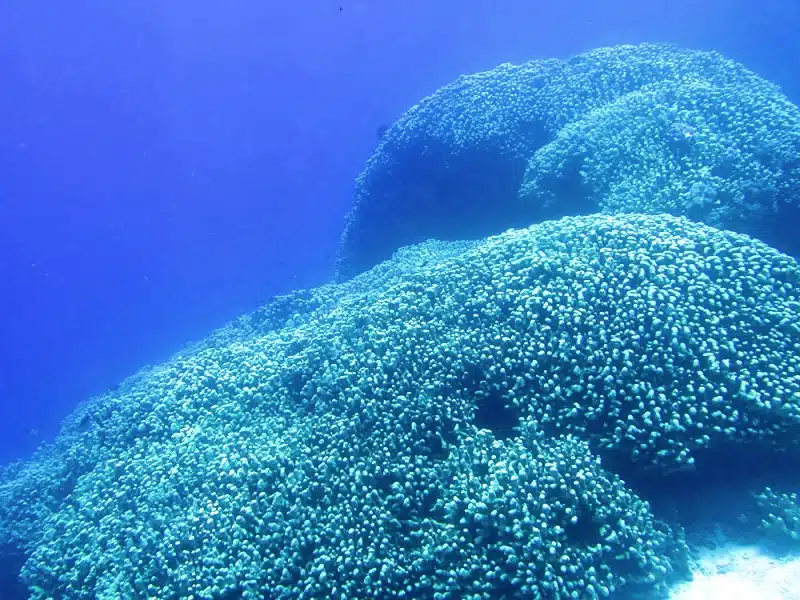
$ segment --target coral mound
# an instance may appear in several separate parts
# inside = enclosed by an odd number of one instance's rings
[[[704,459],[732,447],[770,449],[796,458],[800,436],[800,265],[754,239],[670,216],[600,215],[551,221],[470,244],[432,243],[398,252],[393,259],[349,282],[286,298],[214,335],[215,344],[200,344],[80,408],[53,446],[0,477],[0,531],[30,555],[22,572],[35,600],[50,598],[437,598],[602,598],[618,592],[658,593],[687,565],[687,550],[678,525],[657,519],[650,505],[612,470],[609,453],[638,469],[664,472],[707,468]]]
[[[796,184],[800,183],[800,112],[775,86],[718,53],[686,50],[666,45],[604,47],[566,60],[537,60],[518,65],[504,64],[488,72],[461,77],[409,109],[387,132],[357,180],[354,206],[347,218],[338,258],[338,278],[346,279],[389,257],[398,247],[432,238],[448,240],[480,238],[555,217],[601,212],[667,212],[754,235],[775,244],[786,212],[800,215]]]

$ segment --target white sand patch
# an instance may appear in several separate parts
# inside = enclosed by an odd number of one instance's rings
[[[728,545],[716,549],[703,551],[693,566],[694,580],[678,585],[670,596],[670,600],[800,600],[800,557],[781,559],[770,556],[754,546],[742,546]]]

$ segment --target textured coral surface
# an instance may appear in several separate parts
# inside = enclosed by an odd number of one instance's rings
[[[602,462],[607,451],[647,470],[703,469],[710,452],[753,446],[796,455],[800,413],[800,265],[749,237],[668,216],[596,216],[551,221],[472,244],[431,243],[401,251],[390,261],[352,281],[273,302],[273,308],[240,320],[165,364],[142,373],[113,392],[87,403],[70,419],[56,444],[33,459],[6,472],[0,484],[0,522],[7,537],[31,553],[23,572],[36,598],[184,598],[549,597],[590,598],[627,590],[658,592],[684,567],[688,554],[678,525],[655,518],[651,506]]]

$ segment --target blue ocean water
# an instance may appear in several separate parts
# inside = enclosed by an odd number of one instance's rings
[[[533,59],[564,58],[601,47],[650,42],[718,52],[777,84],[792,103],[800,103],[800,43],[796,39],[800,10],[796,3],[730,1],[578,2],[386,2],[352,1],[185,3],[147,6],[126,1],[111,4],[90,1],[45,7],[15,0],[0,7],[0,278],[0,465],[28,456],[44,441],[53,439],[63,420],[83,400],[110,390],[147,365],[156,365],[242,314],[255,310],[276,294],[322,285],[333,278],[345,216],[354,203],[355,179],[393,122],[421,99],[462,75]]]

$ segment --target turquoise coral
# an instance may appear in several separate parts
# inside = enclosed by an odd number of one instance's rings
[[[641,491],[646,477],[693,473],[701,478],[733,450],[797,464],[800,452],[800,264],[753,237],[720,229],[758,231],[785,206],[796,206],[800,159],[800,113],[776,87],[716,53],[642,44],[596,50],[567,60],[531,61],[461,78],[416,105],[388,130],[357,181],[356,201],[343,235],[337,283],[280,297],[75,410],[54,442],[0,473],[0,544],[26,553],[22,574],[34,600],[152,598],[199,600],[313,598],[605,598],[626,592],[655,598],[685,569],[689,552],[679,523],[663,520]],[[767,490],[755,497],[762,533],[797,541],[797,494]]]
[[[794,551],[800,541],[800,500],[797,492],[780,491],[767,487],[753,496],[757,507],[753,515],[744,515],[745,522],[757,521],[756,526],[773,545],[784,550]]]
[[[684,567],[687,551],[677,526],[657,520],[649,506],[607,467],[601,457],[610,450],[650,469],[703,468],[695,453],[733,445],[768,447],[795,454],[800,424],[800,268],[796,262],[751,238],[668,216],[594,216],[551,221],[467,245],[432,243],[398,252],[394,259],[348,282],[288,300],[300,310],[286,321],[287,301],[280,301],[269,327],[250,317],[125,384],[118,390],[84,405],[53,447],[0,479],[2,530],[12,528],[18,514],[46,515],[38,525],[19,531],[31,555],[22,572],[35,598],[221,598],[233,592],[243,598],[424,597],[529,597],[602,598],[620,590],[660,591]],[[74,482],[68,494],[45,482],[48,469]],[[508,429],[484,415],[505,413],[513,418]],[[26,495],[37,482],[44,484],[40,497]]]
[[[703,79],[647,86],[591,112],[560,130],[553,141],[539,149],[530,161],[520,193],[525,202],[553,206],[562,201],[558,193],[566,187],[579,196],[587,211],[683,214],[719,227],[757,232],[767,216],[777,214],[782,205],[796,201],[800,172],[796,167],[800,151],[800,137],[786,132],[800,132],[800,111],[767,82],[717,86]]]
[[[503,64],[492,70],[459,78],[409,109],[387,132],[357,180],[354,205],[347,218],[338,258],[338,278],[347,278],[389,257],[396,248],[430,238],[452,239],[478,238],[559,216],[608,211],[666,211],[751,233],[768,233],[777,210],[787,205],[798,206],[795,190],[800,171],[800,112],[775,86],[718,53],[686,50],[666,45],[645,44],[598,49],[566,60],[536,60],[517,65]]]

